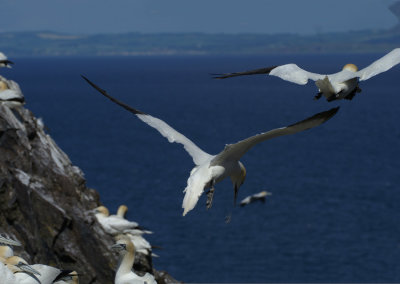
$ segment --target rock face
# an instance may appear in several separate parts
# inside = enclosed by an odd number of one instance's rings
[[[15,248],[15,254],[23,257],[30,263],[40,263],[55,266],[59,268],[75,270],[80,274],[80,283],[113,283],[118,256],[113,253],[109,248],[113,243],[112,237],[106,234],[95,220],[94,215],[86,212],[100,205],[100,198],[96,191],[87,187],[83,174],[79,168],[73,165],[66,154],[58,147],[50,136],[45,133],[42,121],[34,117],[32,113],[21,105],[10,105],[6,102],[0,102],[0,233],[5,233],[18,240],[22,243],[22,248]],[[142,271],[152,271],[151,261],[139,257],[138,262],[134,267]],[[156,275],[165,275],[165,273],[158,273],[154,271]],[[166,282],[174,281],[167,277]],[[164,281],[158,278],[159,283]]]

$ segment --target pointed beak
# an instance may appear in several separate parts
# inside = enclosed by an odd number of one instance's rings
[[[126,249],[124,245],[122,244],[115,244],[110,247],[112,250],[113,250],[118,252]]]
[[[41,275],[40,272],[39,272],[33,268],[29,265],[21,263],[21,264],[16,265],[20,268],[20,269],[26,272],[38,275]]]

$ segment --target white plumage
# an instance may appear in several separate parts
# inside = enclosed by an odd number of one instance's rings
[[[205,188],[212,188],[208,194],[207,208],[211,207],[214,190],[214,184],[230,176],[235,192],[235,200],[239,188],[243,183],[246,175],[246,171],[243,165],[239,160],[250,148],[261,142],[272,138],[295,133],[317,126],[329,119],[338,112],[338,107],[315,115],[302,121],[287,127],[279,128],[253,136],[234,144],[226,145],[225,149],[216,155],[210,155],[203,151],[190,140],[163,121],[150,115],[144,113],[127,105],[111,96],[105,91],[90,81],[86,77],[82,76],[89,84],[109,99],[134,114],[141,120],[154,128],[171,142],[176,142],[182,144],[187,152],[191,155],[196,166],[192,170],[188,179],[182,206],[184,210],[182,215],[185,215],[194,208],[203,192]]]
[[[358,71],[358,68],[353,64],[347,64],[344,66],[342,71],[332,74],[321,74],[309,72],[292,63],[279,66],[275,66],[247,71],[231,73],[220,74],[214,78],[220,79],[246,75],[263,74],[268,74],[296,84],[305,85],[310,80],[315,81],[320,93],[316,97],[317,100],[321,95],[324,95],[328,101],[340,99],[352,99],[356,93],[362,91],[358,87],[358,82],[366,80],[390,69],[400,63],[400,48],[396,48],[387,54],[366,67]]]
[[[152,284],[157,284],[154,278],[151,274],[147,273],[143,276],[138,275],[132,271],[132,267],[134,263],[135,247],[132,242],[129,238],[123,238],[115,242],[117,243],[111,247],[122,255],[122,259],[116,273],[115,280],[114,284],[145,284],[143,283]]]
[[[109,215],[109,211],[106,207],[102,206],[99,206],[99,207],[95,209],[96,213],[95,215],[98,221],[102,226],[105,231],[110,234],[113,235],[121,234],[128,230],[135,229],[138,227],[138,223],[129,221],[117,215]]]

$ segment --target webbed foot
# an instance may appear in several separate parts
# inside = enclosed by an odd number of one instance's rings
[[[214,188],[213,186],[207,193],[207,197],[206,206],[207,210],[211,208],[212,206],[213,197],[215,189]]]

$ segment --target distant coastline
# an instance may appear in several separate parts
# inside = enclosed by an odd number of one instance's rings
[[[26,56],[149,56],[158,55],[162,56],[179,55],[252,55],[296,53],[300,54],[355,53],[382,53],[400,46],[400,25],[387,30],[371,30],[329,33],[310,35],[284,34],[215,34],[193,33],[169,33],[153,34],[135,33],[113,34],[81,35],[66,34],[48,31],[36,32],[0,32],[0,50],[11,57]]]

